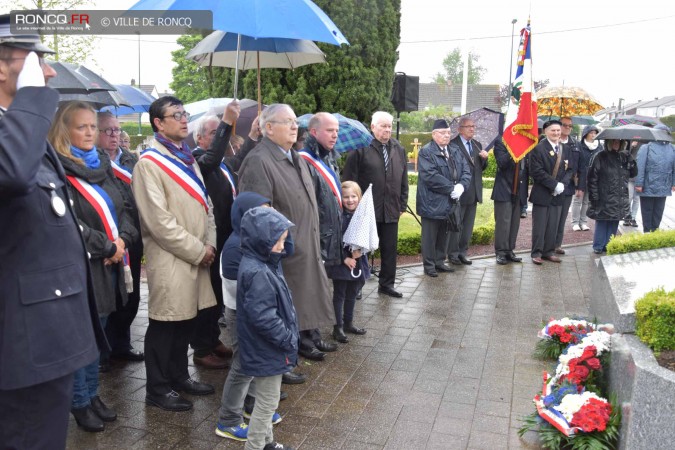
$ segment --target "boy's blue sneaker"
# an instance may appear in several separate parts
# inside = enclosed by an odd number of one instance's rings
[[[247,441],[248,424],[243,423],[235,427],[226,427],[218,422],[216,427],[215,432],[218,436],[235,440],[240,441]]]
[[[272,420],[272,425],[276,425],[282,421],[282,416],[277,412],[276,411],[273,415]],[[251,419],[251,413],[244,411],[243,413],[243,417],[247,419]]]

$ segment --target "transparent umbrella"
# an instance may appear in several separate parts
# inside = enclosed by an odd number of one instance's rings
[[[379,239],[377,231],[373,197],[372,192],[372,185],[371,183],[362,197],[360,202],[353,215],[350,223],[343,236],[343,243],[350,246],[352,251],[359,250],[364,254],[376,250],[379,246]],[[361,275],[360,271],[356,274],[352,271],[352,277],[357,278]]]

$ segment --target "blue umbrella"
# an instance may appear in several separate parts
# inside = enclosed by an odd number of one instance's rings
[[[331,114],[338,120],[339,128],[337,140],[334,150],[341,153],[369,146],[373,138],[369,130],[359,121],[343,116],[338,113]],[[308,128],[309,121],[314,114],[306,114],[297,118],[299,127]]]
[[[129,9],[132,10],[210,10],[213,14],[213,29],[246,35],[257,38],[268,37],[279,37],[297,39],[305,39],[337,45],[348,44],[347,40],[330,18],[317,6],[311,0],[140,0]]]
[[[129,106],[121,106],[117,107],[113,106],[108,106],[101,109],[101,111],[107,111],[112,112],[119,116],[127,114],[149,112],[150,105],[157,99],[132,85],[119,85],[114,85],[118,93],[122,96],[125,101],[122,103]]]

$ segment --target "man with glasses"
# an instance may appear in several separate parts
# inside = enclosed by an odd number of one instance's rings
[[[170,411],[184,411],[192,408],[192,402],[180,396],[178,391],[194,395],[205,395],[214,393],[213,386],[193,380],[188,373],[188,345],[198,311],[217,305],[211,284],[209,268],[215,259],[216,233],[212,205],[207,195],[200,169],[184,140],[188,134],[188,115],[179,99],[166,95],[151,103],[149,113],[155,139],[142,155],[133,172],[133,191],[138,209],[145,252],[149,292],[148,301],[149,324],[145,335],[146,403]]]
[[[142,239],[140,239],[129,247],[129,264],[133,281],[133,292],[128,293],[128,300],[126,304],[109,315],[105,329],[111,348],[111,353],[102,352],[99,369],[102,373],[110,370],[109,357],[130,361],[143,361],[144,356],[142,351],[134,349],[131,343],[130,327],[136,316],[140,300],[140,286],[141,264],[143,253]],[[138,212],[131,187],[131,175],[138,160],[136,156],[122,148],[120,144],[122,133],[118,119],[111,112],[102,112],[97,115],[98,127],[99,131],[96,144],[99,151],[105,154],[110,158],[113,171],[132,218],[135,228],[140,229]]]
[[[261,114],[260,121],[263,137],[262,141],[252,150],[244,161],[239,172],[239,187],[241,192],[253,191],[271,200],[272,206],[296,225],[289,234],[294,242],[294,253],[282,260],[284,274],[289,286],[297,313],[300,330],[315,330],[335,323],[332,300],[327,276],[322,263],[320,240],[319,212],[313,181],[307,164],[292,147],[297,138],[298,128],[295,114],[289,105],[275,104],[267,107]],[[323,359],[325,355],[310,338],[305,344],[302,355],[311,355],[313,359]]]
[[[573,176],[565,186],[562,196],[562,203],[561,212],[555,242],[555,254],[564,255],[565,251],[562,247],[566,222],[572,201],[576,191],[577,180]],[[569,117],[562,117],[560,121],[561,123],[561,131],[560,144],[566,148],[570,157],[568,164],[572,169],[574,174],[576,174],[579,160],[580,152],[579,145],[575,138],[571,135],[573,128],[572,119]]]
[[[462,163],[460,155],[456,152],[451,152],[449,147],[450,137],[450,129],[448,123],[443,119],[435,120],[432,133],[432,141],[420,150],[418,158],[418,166],[419,172],[417,194],[416,209],[422,220],[422,256],[425,275],[432,277],[438,277],[438,272],[454,272],[454,269],[444,264],[448,242],[448,234],[447,221],[452,209],[460,207],[458,203],[451,201],[460,196],[471,180],[471,175],[468,165]]]
[[[92,292],[87,253],[69,198],[63,169],[53,148],[46,140],[59,97],[57,91],[44,86],[56,73],[49,65],[39,63],[43,53],[54,53],[41,43],[38,35],[12,35],[9,14],[0,16],[0,233],[3,238],[0,244],[0,288],[2,292],[0,317],[0,447],[23,449],[65,449],[73,386],[73,373],[96,359],[100,348],[106,346]]]
[[[461,158],[463,164],[468,166],[471,174],[471,179],[466,191],[460,194],[459,202],[461,206],[462,218],[462,224],[460,232],[450,232],[447,251],[448,259],[453,265],[471,265],[472,261],[466,257],[473,230],[477,208],[477,203],[482,203],[482,172],[487,166],[488,153],[484,150],[479,142],[473,139],[475,132],[475,122],[466,116],[459,121],[459,135],[450,142],[450,146]]]

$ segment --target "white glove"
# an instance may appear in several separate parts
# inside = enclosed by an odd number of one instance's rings
[[[464,187],[460,184],[456,184],[450,196],[454,200],[458,200],[464,191]]]
[[[24,62],[23,68],[17,78],[17,90],[22,88],[31,86],[38,87],[45,87],[45,78],[37,56],[35,52],[30,52],[27,56]]]
[[[559,182],[556,186],[554,192],[554,196],[560,195],[564,190],[564,186],[563,184]]]

